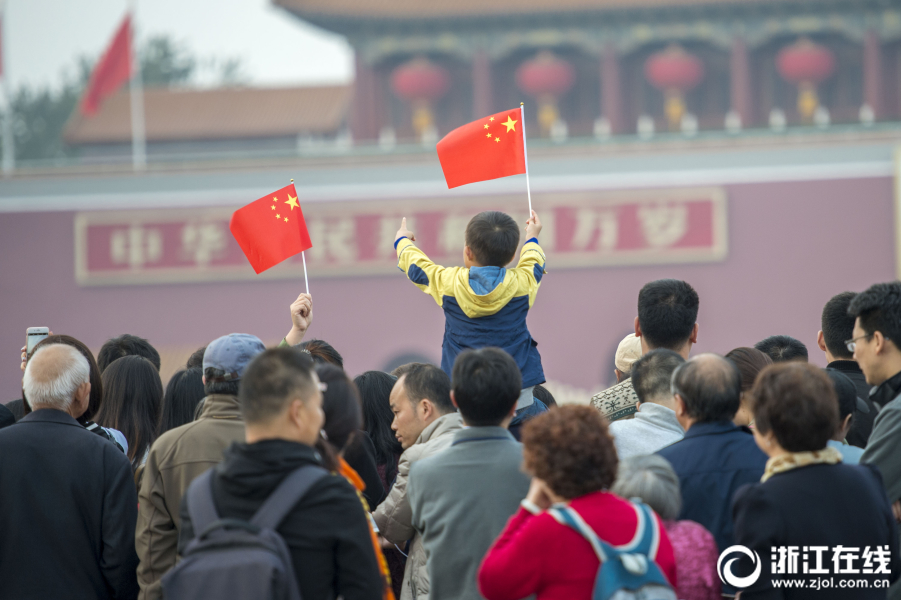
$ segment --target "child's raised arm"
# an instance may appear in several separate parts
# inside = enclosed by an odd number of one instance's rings
[[[413,244],[416,236],[406,228],[406,219],[404,218],[396,236],[395,245],[398,258],[398,268],[406,274],[409,280],[419,287],[423,292],[432,296],[439,306],[443,306],[443,299],[453,287],[453,274],[459,268],[445,268],[432,262],[424,252]]]

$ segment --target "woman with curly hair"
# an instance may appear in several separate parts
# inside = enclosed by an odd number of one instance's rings
[[[534,595],[540,600],[591,599],[601,562],[590,544],[582,534],[558,521],[549,509],[563,505],[575,511],[601,541],[613,546],[625,545],[634,539],[639,529],[639,513],[632,503],[608,491],[616,477],[618,461],[614,444],[603,417],[591,406],[560,406],[535,418],[523,427],[524,467],[533,478],[527,498],[484,558],[478,577],[480,591],[487,600],[514,600]],[[655,556],[651,556],[672,586],[676,586],[676,570],[673,550],[659,517],[653,515],[659,531],[659,544]]]

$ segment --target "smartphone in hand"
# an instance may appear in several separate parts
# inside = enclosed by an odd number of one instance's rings
[[[30,355],[35,345],[49,336],[49,327],[29,327],[26,331],[26,353]]]

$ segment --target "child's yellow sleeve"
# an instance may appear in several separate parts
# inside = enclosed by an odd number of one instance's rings
[[[521,251],[519,262],[516,267],[516,271],[522,275],[524,283],[526,282],[529,293],[529,306],[531,307],[534,303],[542,277],[545,272],[546,260],[545,256],[538,242],[537,238],[531,238],[524,245]]]
[[[407,238],[402,238],[396,245],[398,260],[398,268],[405,273],[410,281],[420,288],[423,292],[432,296],[439,306],[443,305],[443,297],[452,294],[454,276],[459,267],[445,268],[432,262],[424,252],[418,248]]]

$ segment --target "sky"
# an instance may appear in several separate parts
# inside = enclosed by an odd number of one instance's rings
[[[287,86],[301,84],[349,82],[353,75],[353,57],[351,48],[343,38],[305,23],[266,0],[137,0],[138,43],[151,35],[168,34],[198,58],[217,59],[240,58],[248,84],[256,86]],[[4,75],[8,75],[13,89],[21,85],[58,87],[67,71],[74,75],[77,57],[82,55],[99,56],[110,40],[124,15],[127,5],[126,0],[6,0],[3,35]]]

